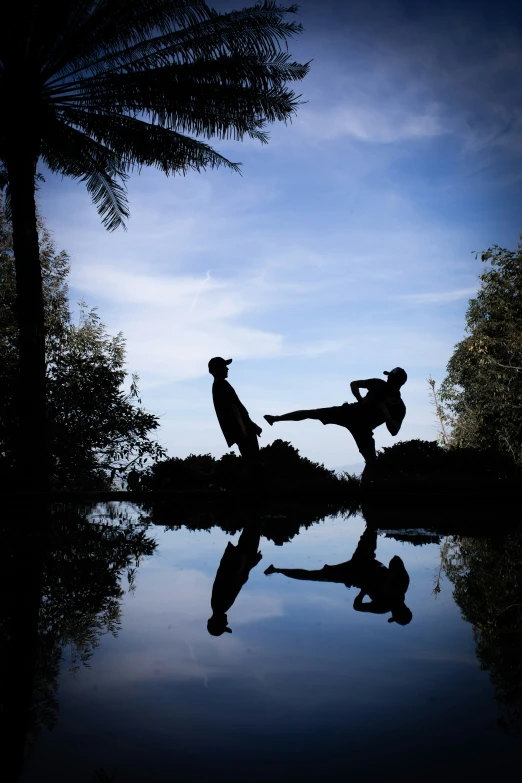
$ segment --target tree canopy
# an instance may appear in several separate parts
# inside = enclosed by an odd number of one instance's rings
[[[447,375],[441,385],[440,396],[450,413],[452,421],[451,444],[482,449],[492,447],[507,453],[518,463],[522,463],[522,241],[515,252],[495,246],[482,253],[482,260],[487,266],[479,277],[480,287],[476,297],[470,300],[466,316],[466,337],[457,345],[447,367]]]

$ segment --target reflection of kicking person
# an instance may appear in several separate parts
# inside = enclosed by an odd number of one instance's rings
[[[232,629],[228,627],[227,612],[233,604],[242,588],[248,580],[250,571],[262,560],[262,555],[259,551],[260,534],[257,526],[245,526],[236,545],[228,543],[217,571],[212,591],[211,604],[213,615],[208,621],[207,628],[211,635],[218,636],[226,632],[231,633]]]
[[[259,463],[259,449],[258,438],[263,430],[250,419],[248,412],[239,399],[234,389],[226,379],[229,371],[228,366],[233,359],[226,360],[220,357],[213,357],[208,364],[209,371],[214,377],[212,392],[214,405],[217,417],[229,448],[236,443],[242,456],[253,466]]]
[[[321,570],[289,569],[278,569],[271,565],[265,571],[266,575],[280,573],[291,578],[302,580],[334,582],[343,584],[347,587],[357,586],[360,590],[354,601],[353,607],[356,611],[383,614],[392,612],[388,622],[396,622],[401,625],[407,625],[412,619],[412,612],[404,603],[405,594],[409,585],[409,578],[401,558],[394,555],[387,568],[374,557],[377,544],[377,532],[367,528],[361,537],[353,557],[347,562],[333,566],[325,565]],[[365,596],[370,597],[370,602],[362,602]]]
[[[307,419],[316,419],[325,424],[335,424],[346,428],[351,432],[366,463],[367,468],[371,466],[376,456],[373,430],[385,422],[389,432],[394,436],[399,432],[406,410],[400,394],[400,389],[407,379],[407,374],[402,368],[397,367],[384,373],[388,376],[387,382],[377,378],[355,381],[350,384],[351,391],[358,402],[325,408],[293,411],[279,416],[265,415],[265,420],[270,424],[281,421],[301,421]],[[366,396],[362,397],[359,389],[368,389]],[[367,476],[369,471],[365,470]]]

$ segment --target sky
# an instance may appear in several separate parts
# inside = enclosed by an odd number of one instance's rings
[[[242,166],[242,176],[223,169],[168,178],[152,168],[132,175],[127,186],[131,212],[127,231],[106,232],[83,184],[55,177],[42,169],[45,179],[39,191],[39,207],[60,249],[71,255],[70,297],[76,313],[80,298],[96,308],[111,335],[122,331],[127,341],[127,370],[139,374],[143,406],[160,417],[159,439],[172,457],[211,453],[218,458],[228,450],[214,413],[207,363],[213,355],[233,359],[229,379],[254,420],[263,427],[261,446],[280,438],[290,441],[305,456],[333,468],[362,462],[354,441],[345,429],[313,421],[266,424],[263,415],[351,402],[350,380],[383,376],[383,371],[402,365],[409,375],[402,392],[408,413],[395,440],[382,426],[374,433],[378,449],[410,438],[436,439],[437,427],[426,378],[441,381],[455,344],[463,337],[468,299],[476,294],[482,263],[474,254],[495,244],[515,248],[522,218],[522,12],[514,2],[448,2],[444,0],[300,1],[299,17],[305,32],[289,43],[289,51],[298,62],[312,61],[309,76],[295,85],[304,102],[291,124],[270,126],[270,143],[212,140],[213,147]],[[215,1],[209,5],[224,12],[247,4]]]

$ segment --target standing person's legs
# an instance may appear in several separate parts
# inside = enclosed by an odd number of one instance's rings
[[[252,431],[243,439],[237,442],[238,447],[244,462],[246,469],[246,473],[252,478],[260,478],[255,474],[260,472],[261,467],[261,463],[258,436]]]
[[[362,474],[362,479],[366,481],[371,479],[373,477],[376,458],[375,440],[373,439],[373,430],[361,430],[353,428],[355,429],[349,429],[355,440],[359,450],[365,461],[365,467]]]

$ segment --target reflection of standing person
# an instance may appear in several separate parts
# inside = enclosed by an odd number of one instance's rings
[[[412,619],[412,612],[404,603],[405,596],[410,580],[401,557],[395,556],[391,559],[388,568],[376,560],[377,532],[367,528],[361,537],[354,555],[349,561],[333,566],[325,565],[321,570],[289,569],[278,569],[271,565],[265,571],[266,575],[280,573],[291,578],[302,580],[334,582],[343,584],[347,587],[357,586],[360,590],[354,601],[353,607],[356,611],[383,614],[392,612],[388,622],[396,622],[401,625],[407,625]],[[370,602],[363,603],[364,596],[371,598]]]
[[[406,410],[400,394],[400,389],[407,379],[407,374],[402,368],[397,367],[390,371],[386,371],[387,381],[376,378],[351,382],[350,387],[353,395],[357,399],[357,403],[345,403],[340,406],[307,410],[300,410],[277,416],[267,415],[263,416],[269,424],[281,421],[299,421],[307,419],[316,419],[325,424],[334,424],[347,428],[353,436],[360,452],[364,458],[367,466],[373,462],[376,456],[373,430],[385,422],[389,432],[394,436],[399,432]],[[360,387],[369,390],[363,398],[359,391]]]
[[[226,360],[220,357],[213,357],[208,364],[209,371],[214,377],[212,390],[214,405],[217,417],[228,446],[237,445],[242,456],[251,464],[259,462],[259,447],[258,438],[263,430],[250,419],[248,412],[239,399],[234,389],[226,379],[229,371],[228,366],[233,359]]]
[[[257,527],[245,526],[237,544],[228,543],[217,571],[212,591],[211,603],[213,614],[206,626],[211,635],[218,636],[225,632],[231,633],[232,629],[228,627],[227,612],[233,604],[242,588],[248,580],[250,572],[262,559],[262,555],[259,551],[260,534]]]

